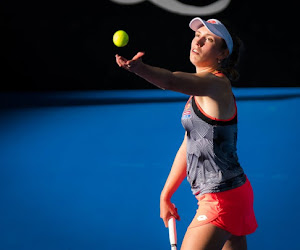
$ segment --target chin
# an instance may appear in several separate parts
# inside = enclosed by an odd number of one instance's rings
[[[198,61],[200,60],[198,60],[192,55],[190,55],[190,62],[196,67],[200,65],[198,64],[202,64]]]
[[[197,64],[197,61],[194,55],[190,54],[190,57],[189,58],[191,63],[196,66],[195,64]]]

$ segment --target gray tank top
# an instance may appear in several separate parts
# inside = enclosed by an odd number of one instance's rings
[[[229,190],[240,186],[244,184],[246,180],[246,177],[243,170],[238,161],[236,144],[237,142],[237,111],[231,119],[225,120],[216,119],[207,115],[196,102],[194,97],[191,96],[186,105],[181,118],[182,124],[187,133],[187,179],[191,186],[192,191],[194,195],[201,195],[207,193],[214,193]]]

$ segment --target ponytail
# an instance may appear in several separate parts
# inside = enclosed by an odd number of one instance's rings
[[[239,78],[239,73],[237,69],[236,68],[239,62],[240,56],[240,49],[242,42],[236,35],[232,35],[233,43],[233,50],[231,54],[226,58],[222,60],[219,66],[218,70],[220,71],[227,76],[230,80],[235,81],[237,81]],[[222,48],[227,48],[225,41],[223,39],[223,44]]]

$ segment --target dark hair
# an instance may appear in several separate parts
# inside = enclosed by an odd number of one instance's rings
[[[240,57],[240,50],[242,43],[241,39],[234,34],[231,34],[233,41],[233,49],[231,55],[230,55],[226,58],[222,60],[219,66],[218,70],[220,71],[227,76],[230,80],[235,81],[237,81],[239,77],[239,73],[236,67],[238,65]],[[227,46],[224,40],[223,39],[222,49],[227,49]]]

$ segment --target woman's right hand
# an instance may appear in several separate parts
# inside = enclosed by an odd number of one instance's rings
[[[129,60],[123,57],[118,55],[118,54],[114,57],[116,57],[116,63],[121,67],[131,72],[137,73],[136,72],[141,64],[143,64],[142,59],[145,53],[143,52],[139,52],[130,60]]]
[[[169,217],[173,217],[177,220],[180,220],[180,216],[178,214],[177,209],[173,203],[172,204],[170,200],[161,199],[160,202],[160,219],[161,217],[165,225],[165,227],[168,227],[168,220],[171,218]]]

